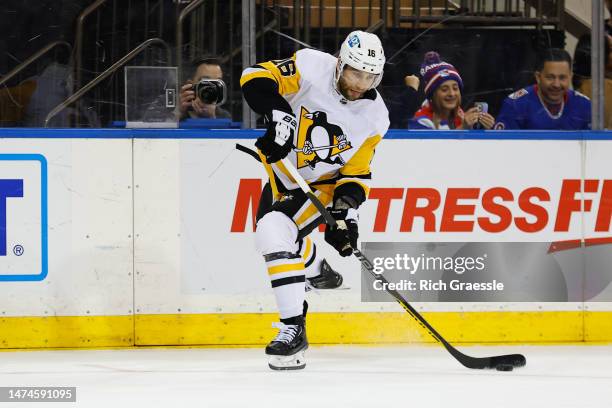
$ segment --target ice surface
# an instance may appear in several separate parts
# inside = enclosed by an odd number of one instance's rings
[[[331,346],[311,347],[306,354],[307,366],[304,371],[276,372],[269,370],[262,348],[127,349],[111,350],[12,351],[0,353],[0,386],[77,386],[77,403],[53,403],[54,407],[198,407],[258,407],[275,408],[310,407],[315,408],[338,407],[394,407],[495,408],[504,407],[573,408],[610,407],[612,403],[612,346],[602,346],[479,346],[459,347],[468,354],[478,356],[521,352],[527,356],[527,366],[510,372],[499,372],[495,370],[471,370],[464,368],[439,346]],[[19,403],[18,407],[34,406],[39,408],[39,403]]]

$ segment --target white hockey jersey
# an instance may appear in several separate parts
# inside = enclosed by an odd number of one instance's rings
[[[244,70],[241,79],[241,85],[255,78],[267,77],[278,83],[279,92],[289,103],[298,121],[298,130],[293,143],[295,147],[288,157],[308,183],[322,182],[326,180],[336,180],[336,187],[348,182],[356,182],[362,186],[367,197],[369,189],[370,162],[373,156],[375,147],[385,134],[389,126],[388,111],[378,91],[369,92],[372,98],[365,98],[354,101],[348,101],[335,89],[334,73],[338,59],[329,54],[307,48],[296,52],[292,58],[261,63]],[[281,162],[266,166],[268,172],[273,172],[284,187],[290,190],[299,188]],[[270,174],[272,183],[274,177]]]

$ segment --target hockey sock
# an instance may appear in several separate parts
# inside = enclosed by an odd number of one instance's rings
[[[304,261],[305,269],[305,274],[307,278],[311,278],[320,275],[320,266],[321,260],[317,260],[317,252],[316,245],[309,236],[302,240],[300,244],[300,248],[299,252],[302,257]]]
[[[301,257],[294,254],[294,258],[279,258],[266,260],[266,264],[271,281],[281,319],[286,319],[297,316],[302,316],[303,310],[303,304],[305,296],[305,286],[304,263]]]

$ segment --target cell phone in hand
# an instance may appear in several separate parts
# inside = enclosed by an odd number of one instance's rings
[[[475,102],[475,106],[478,110],[479,112],[484,113],[488,113],[488,104],[485,102]]]
[[[477,109],[479,113],[487,113],[488,111],[488,104],[485,102],[475,102],[475,106]],[[483,125],[479,121],[474,124],[473,129],[484,129]]]

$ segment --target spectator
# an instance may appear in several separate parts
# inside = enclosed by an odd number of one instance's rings
[[[71,70],[69,66],[53,62],[45,68],[41,74],[34,78],[36,82],[35,89],[32,94],[25,112],[23,123],[25,127],[44,127],[47,115],[57,106],[66,100],[73,92]],[[88,108],[92,105],[92,101],[86,98],[81,98],[72,105],[66,107],[62,110],[50,121],[49,125],[55,127],[70,127],[78,113],[81,123],[75,124],[79,127],[81,126],[88,127],[100,127],[100,121],[97,114],[94,109]]]
[[[536,84],[519,90],[504,99],[495,129],[528,129],[575,130],[590,129],[591,113],[591,104],[588,97],[569,88],[572,78],[572,60],[568,53],[561,49],[548,49],[540,56],[535,74]]]
[[[580,38],[574,54],[574,72],[573,83],[574,89],[576,89],[590,98],[592,97],[591,62],[591,42],[590,35],[585,35]],[[612,130],[612,36],[606,33],[605,40],[604,53],[605,57],[604,66],[605,71],[604,88],[604,127]]]
[[[219,59],[206,57],[194,61],[191,65],[192,72],[187,75],[190,77],[181,88],[179,99],[180,120],[188,118],[199,118],[220,119],[231,118],[231,114],[226,110],[215,104],[206,104],[196,97],[193,85],[204,79],[223,79],[223,74]]]
[[[439,130],[458,129],[472,129],[478,124],[486,129],[491,129],[495,122],[494,117],[475,106],[464,112],[461,107],[461,93],[463,89],[463,83],[460,75],[454,66],[441,60],[438,53],[431,51],[426,53],[420,72],[424,85],[424,91],[426,99],[421,108],[409,122],[409,129],[435,129]]]
[[[415,75],[406,75],[403,80],[404,85],[400,86],[400,92],[383,95],[388,108],[389,108],[390,128],[404,129],[408,126],[408,122],[419,109],[423,99],[422,95],[419,91],[420,79]]]

